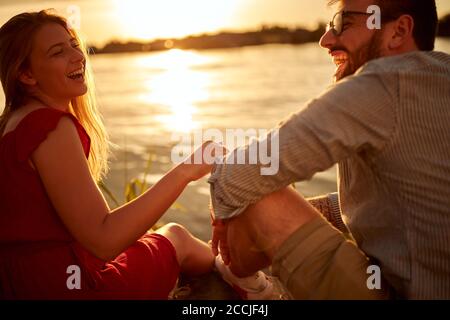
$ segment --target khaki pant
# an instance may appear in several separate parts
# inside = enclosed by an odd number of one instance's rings
[[[319,217],[302,226],[287,239],[282,245],[274,258],[272,269],[273,274],[279,278],[295,299],[385,299],[389,297],[389,290],[383,281],[381,289],[368,290],[367,281],[371,274],[367,274],[367,268],[370,264],[368,258],[358,248],[355,243],[345,239],[343,234],[321,217]]]

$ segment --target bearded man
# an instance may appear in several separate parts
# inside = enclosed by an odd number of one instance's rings
[[[327,50],[337,67],[334,85],[279,125],[273,133],[279,136],[279,155],[279,171],[273,175],[260,175],[262,164],[235,165],[228,162],[216,165],[210,179],[214,221],[212,248],[215,253],[220,252],[225,263],[236,277],[246,277],[269,265],[295,299],[376,299],[380,298],[433,299],[450,299],[450,55],[433,51],[437,24],[435,0],[342,0],[330,2],[339,6],[319,44]],[[310,179],[316,173],[327,169],[338,163],[338,193],[307,200],[289,186],[292,182]],[[371,16],[367,9],[375,4],[381,9],[381,25],[379,29],[369,28]],[[248,145],[230,152],[229,158],[240,152],[245,154],[255,146]]]

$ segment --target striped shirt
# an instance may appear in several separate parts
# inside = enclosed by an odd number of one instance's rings
[[[400,297],[413,299],[450,298],[450,56],[446,53],[417,51],[401,55],[373,60],[361,67],[355,74],[340,81],[279,125],[279,171],[274,175],[260,175],[260,165],[240,165],[224,164],[216,166],[210,178],[212,203],[217,218],[226,219],[241,213],[247,206],[259,200],[265,195],[295,182],[310,179],[315,173],[325,170],[338,163],[338,188],[340,211],[343,220],[361,250],[378,263],[384,275]],[[248,152],[250,145],[233,152]],[[250,143],[261,143],[257,140]]]

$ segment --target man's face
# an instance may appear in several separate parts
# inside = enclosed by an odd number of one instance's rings
[[[347,76],[354,74],[362,65],[371,60],[383,56],[383,34],[382,30],[370,30],[367,26],[367,20],[371,15],[357,14],[348,14],[343,17],[343,27],[341,35],[335,35],[332,29],[328,31],[320,39],[320,44],[323,48],[327,49],[337,67],[334,76],[336,82]],[[343,11],[352,11],[366,13],[367,9],[370,5],[377,4],[372,0],[342,0],[336,12]]]

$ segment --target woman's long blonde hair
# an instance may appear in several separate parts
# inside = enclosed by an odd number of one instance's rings
[[[86,65],[85,78],[88,90],[84,95],[71,100],[70,112],[76,117],[87,132],[91,139],[91,147],[88,162],[91,173],[98,183],[105,176],[108,170],[109,140],[100,114],[97,108],[93,79],[86,48],[75,30],[71,29],[65,19],[49,10],[43,10],[38,12],[22,13],[13,17],[0,28],[0,77],[5,97],[5,105],[4,110],[0,117],[0,137],[3,132],[7,122],[12,112],[20,108],[25,102],[29,95],[26,89],[19,80],[20,73],[29,67],[29,58],[32,48],[32,43],[35,35],[39,28],[48,23],[56,23],[62,26],[80,43],[80,47],[86,58]]]

